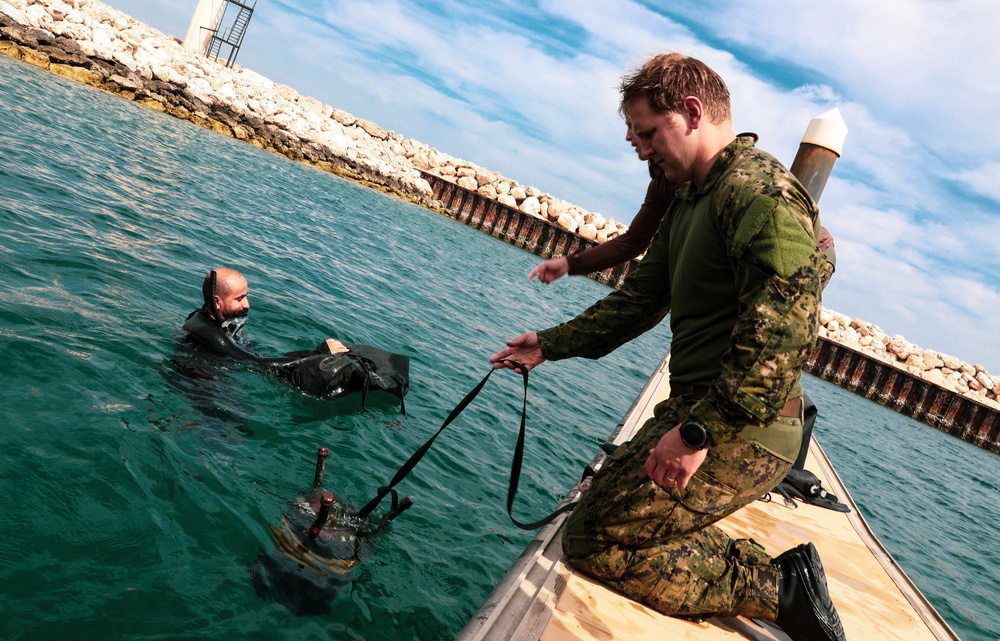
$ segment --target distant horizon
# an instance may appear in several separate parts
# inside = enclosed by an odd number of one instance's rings
[[[594,5],[555,0],[533,5],[523,1],[473,8],[446,0],[411,5],[390,1],[355,5],[337,0],[259,0],[236,63],[351,114],[584,208],[629,224],[644,195],[647,175],[627,144],[617,106],[617,79],[653,52],[678,50],[706,61],[726,79],[732,93],[735,129],[759,133],[759,145],[790,165],[809,120],[836,106],[850,130],[821,202],[823,221],[837,239],[838,270],[824,296],[827,308],[868,322],[925,350],[939,351],[1000,376],[1000,346],[993,338],[1000,306],[1000,249],[995,241],[1000,225],[1000,122],[995,115],[1000,46],[989,33],[1000,9],[985,0],[961,1],[944,8],[929,0],[872,5],[855,0],[832,7],[753,1],[734,8],[720,1],[666,8],[645,0]],[[108,4],[163,32],[183,39],[198,0],[113,0]]]

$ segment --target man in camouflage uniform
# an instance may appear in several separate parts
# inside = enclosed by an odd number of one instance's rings
[[[722,79],[702,62],[675,53],[653,57],[621,83],[621,110],[631,122],[640,157],[656,162],[679,189],[639,267],[620,288],[572,320],[542,332],[522,334],[490,359],[496,367],[535,367],[544,361],[580,356],[598,359],[671,315],[671,397],[656,406],[653,418],[610,456],[568,520],[562,545],[572,565],[665,614],[690,617],[741,615],[776,622],[793,640],[844,639],[839,619],[829,596],[820,560],[812,544],[798,546],[773,560],[751,540],[734,541],[712,524],[762,496],[784,478],[798,452],[802,436],[801,369],[816,341],[823,256],[817,245],[821,228],[817,207],[802,185],[773,156],[755,148],[756,135],[733,132],[728,90]]]

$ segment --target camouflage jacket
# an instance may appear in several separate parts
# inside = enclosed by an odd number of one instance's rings
[[[817,206],[802,185],[773,156],[755,148],[756,134],[742,134],[723,150],[700,188],[690,182],[681,186],[637,270],[615,291],[572,320],[538,333],[543,355],[552,360],[580,356],[597,359],[656,325],[671,312],[671,382],[707,388],[707,394],[691,408],[691,415],[705,425],[717,442],[749,428],[771,426],[786,400],[801,395],[801,368],[815,344],[819,313],[820,277],[825,260],[817,245],[821,227]]]

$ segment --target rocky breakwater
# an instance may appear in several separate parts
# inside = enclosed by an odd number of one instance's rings
[[[361,182],[426,206],[432,205],[432,191],[411,159],[431,156],[435,150],[296,92],[245,68],[230,68],[184,49],[178,41],[96,0],[0,0],[0,52],[232,137]]]
[[[873,324],[825,309],[821,312],[820,338],[848,347],[873,359],[904,371],[937,386],[1000,410],[1000,377],[990,375],[982,365],[969,365],[956,357],[920,347],[909,342],[899,335],[890,336]]]
[[[601,243],[627,231],[626,226],[504,177],[305,96],[249,70],[226,66],[185,50],[178,41],[96,0],[0,0],[0,52],[204,127],[337,174],[447,214],[424,175],[450,181],[476,195],[514,209],[593,242]],[[989,375],[983,367],[910,344],[899,336],[889,336],[874,325],[825,309],[819,341],[863,356],[866,366],[878,363],[923,380],[949,393],[991,407],[994,415],[1000,407],[1000,378]],[[999,452],[1000,438],[991,424],[984,426]]]
[[[487,170],[400,135],[276,83],[248,69],[224,65],[184,49],[180,42],[96,0],[0,0],[0,52],[221,133],[371,186],[433,209],[441,209],[421,171],[431,173],[526,213],[549,221],[592,241],[601,242],[626,231],[626,227]]]
[[[565,251],[603,242],[628,231],[624,225],[486,169],[400,135],[276,83],[248,69],[227,66],[184,49],[180,42],[97,0],[0,0],[0,52],[176,117],[371,186],[451,216],[457,213],[437,199],[429,181],[446,181],[483,198],[543,223],[542,227],[568,233],[547,235],[548,240],[558,239],[552,251]]]

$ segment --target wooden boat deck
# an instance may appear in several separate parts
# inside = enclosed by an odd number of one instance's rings
[[[812,541],[822,557],[829,587],[849,640],[958,641],[957,637],[899,567],[871,531],[816,440],[812,441],[806,467],[821,479],[825,488],[853,508],[849,515],[799,502],[796,510],[785,506],[780,496],[768,503],[759,501],[722,520],[719,525],[734,538],[753,538],[774,555],[801,543]],[[788,641],[788,636],[767,623],[741,618],[712,618],[700,624],[665,616],[572,569],[563,561],[561,543],[563,517],[542,528],[456,639],[460,641],[587,641],[680,639],[694,641],[727,641],[739,639]],[[665,357],[626,415],[612,439],[616,443],[628,440],[651,414],[655,404],[669,394],[667,359]],[[566,500],[575,500],[581,488],[575,487]],[[593,466],[598,467],[604,455],[599,455]]]

